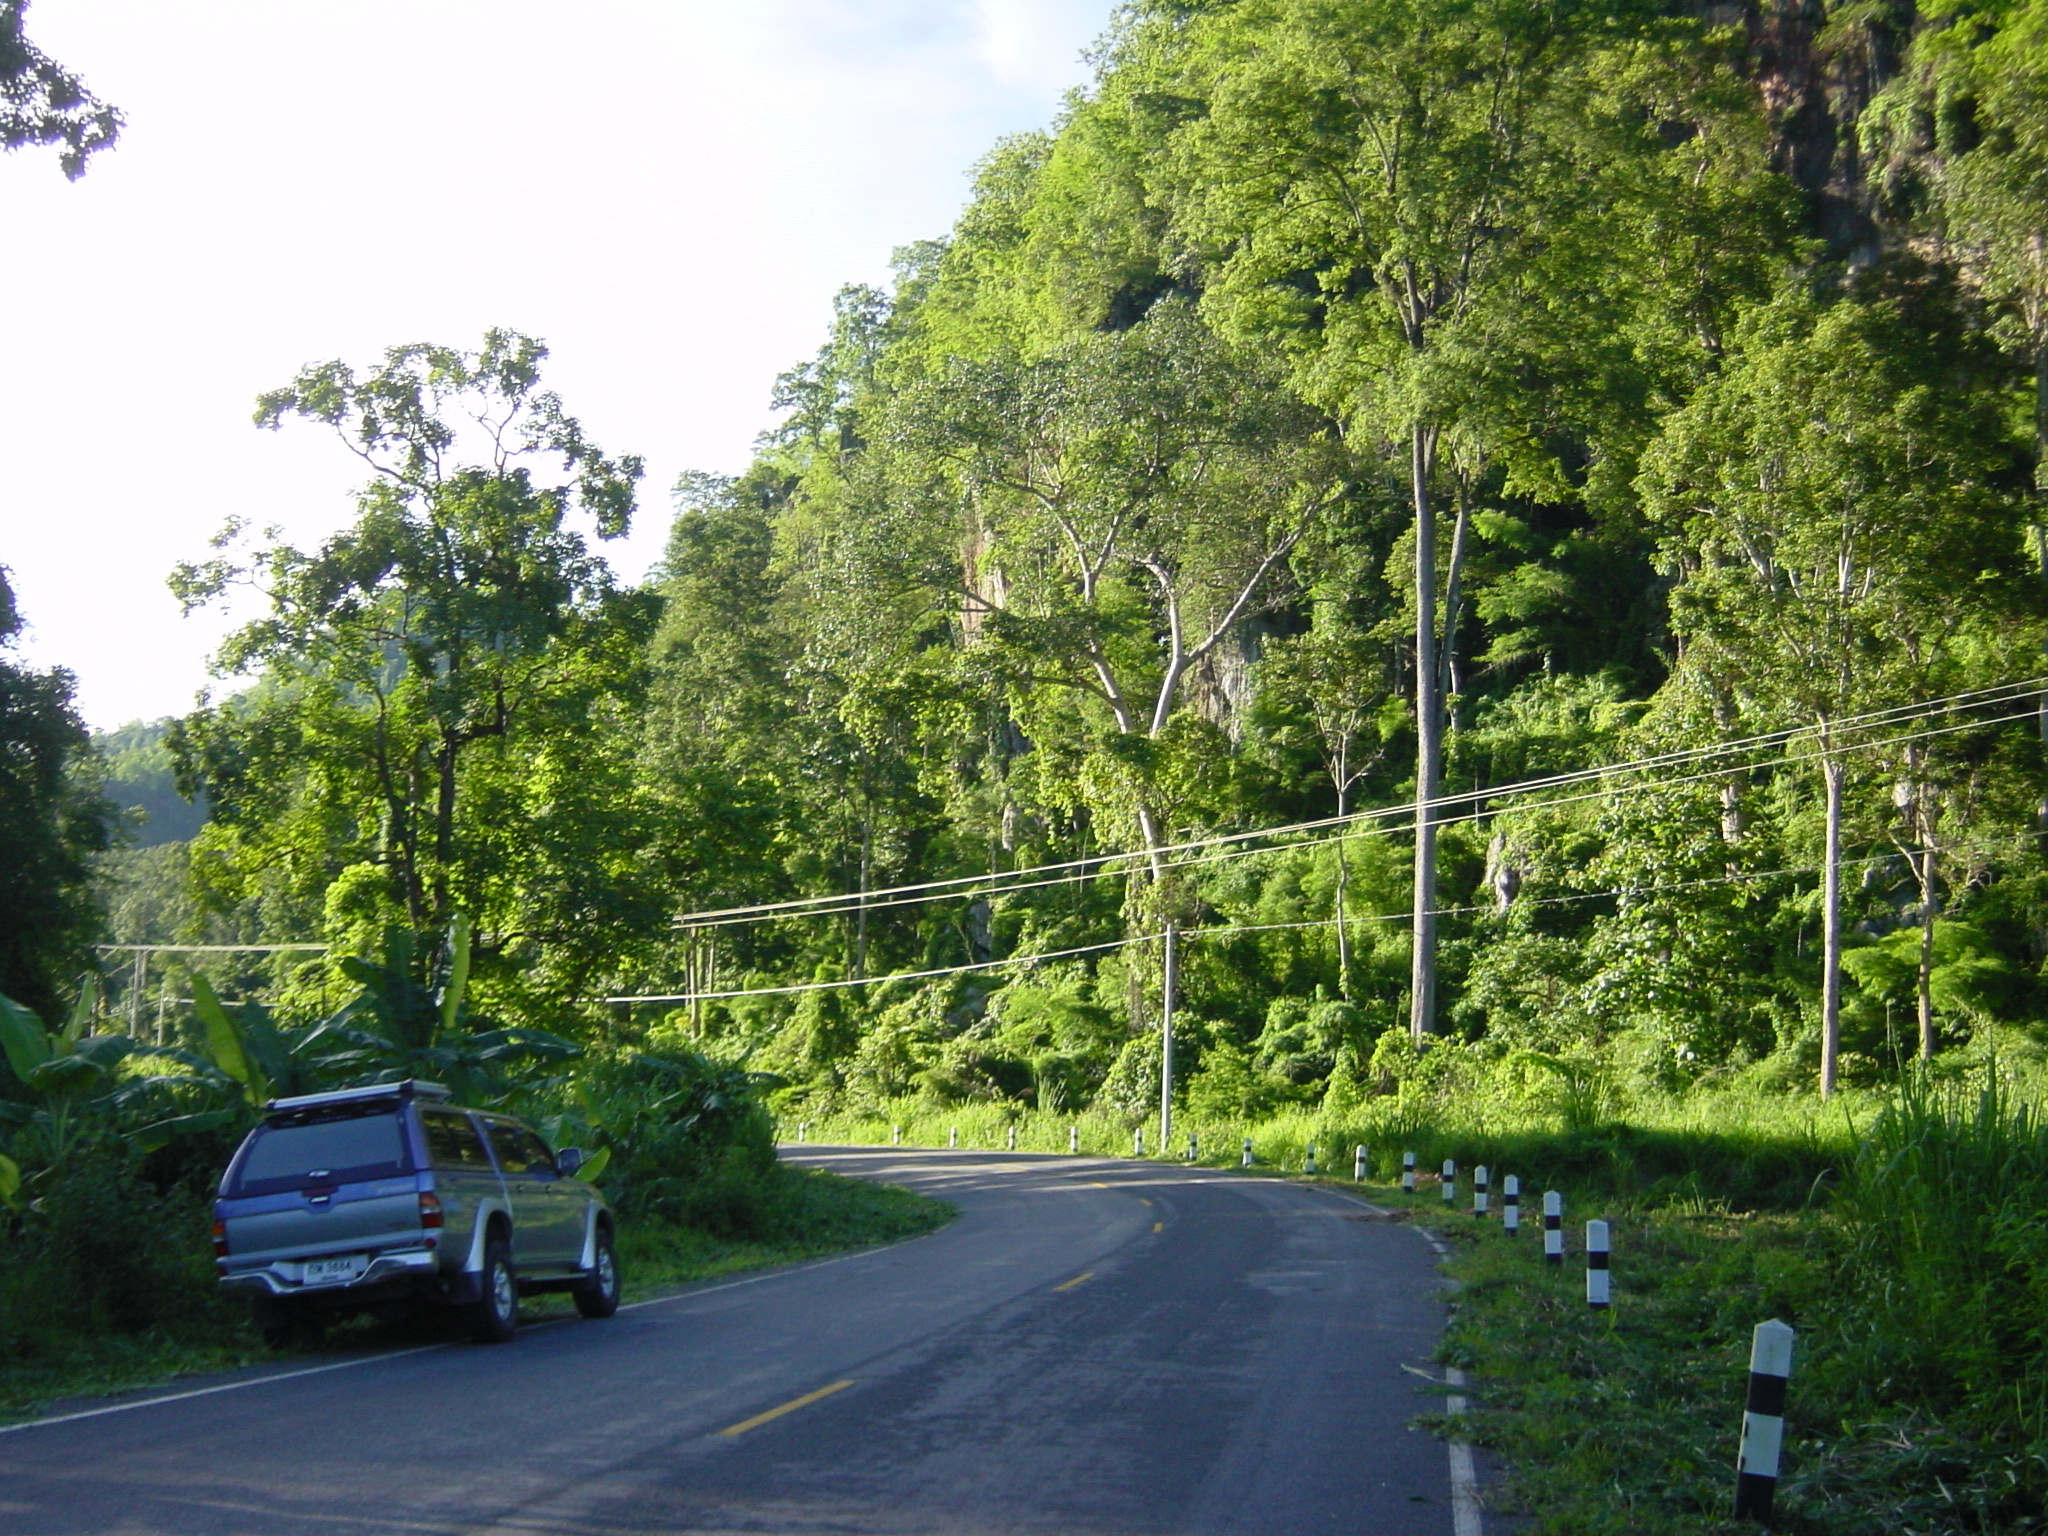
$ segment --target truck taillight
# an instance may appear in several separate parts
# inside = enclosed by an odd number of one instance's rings
[[[436,1194],[429,1192],[419,1194],[419,1208],[422,1228],[434,1229],[443,1227],[444,1220],[441,1202]]]
[[[226,1227],[223,1220],[215,1220],[212,1225],[212,1243],[214,1252],[217,1258],[226,1258],[229,1250]]]

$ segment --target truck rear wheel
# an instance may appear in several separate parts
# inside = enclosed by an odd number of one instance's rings
[[[483,1269],[480,1278],[481,1296],[471,1309],[471,1333],[476,1342],[501,1343],[511,1340],[517,1328],[519,1304],[516,1276],[507,1239],[501,1233],[492,1235],[486,1245]]]

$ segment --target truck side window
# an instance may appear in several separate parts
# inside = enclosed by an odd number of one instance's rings
[[[491,1165],[483,1144],[474,1124],[467,1115],[451,1111],[423,1110],[422,1116],[431,1162],[438,1169],[490,1171]]]
[[[504,1173],[540,1177],[555,1177],[557,1172],[552,1155],[534,1133],[514,1124],[492,1121],[489,1125],[491,1140]]]

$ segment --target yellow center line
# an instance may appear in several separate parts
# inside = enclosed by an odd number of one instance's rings
[[[1152,1230],[1155,1234],[1163,1231],[1163,1221],[1156,1221],[1153,1225]]]
[[[836,1382],[730,1426],[717,1432],[721,1437],[734,1437],[852,1386],[855,1382],[849,1379]]]
[[[1091,1181],[1089,1187],[1104,1189],[1111,1187],[1107,1184],[1099,1181]]]
[[[1052,1288],[1056,1292],[1062,1292],[1070,1289],[1092,1278],[1094,1272],[1086,1272],[1070,1280]]]
[[[1148,1198],[1140,1197],[1140,1203],[1147,1205],[1149,1207],[1153,1205],[1153,1202]]]

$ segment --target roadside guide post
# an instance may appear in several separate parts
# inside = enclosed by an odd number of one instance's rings
[[[1796,1331],[1782,1321],[1772,1320],[1756,1325],[1753,1335],[1745,1410],[1738,1450],[1738,1477],[1734,1508],[1736,1519],[1751,1518],[1768,1525],[1771,1520],[1783,1438],[1783,1423]]]
[[[1588,1306],[1597,1310],[1608,1309],[1611,1299],[1610,1252],[1610,1230],[1608,1221],[1596,1219],[1588,1222],[1586,1229],[1586,1289]]]
[[[1543,1197],[1544,1251],[1546,1263],[1553,1267],[1561,1267],[1563,1260],[1562,1205],[1561,1195],[1556,1191],[1546,1191]]]
[[[1403,1152],[1403,1169],[1401,1177],[1401,1187],[1404,1192],[1411,1194],[1415,1191],[1416,1181],[1416,1155],[1413,1151]]]
[[[1456,1197],[1456,1183],[1457,1165],[1454,1159],[1445,1159],[1442,1164],[1441,1177],[1442,1198],[1447,1207],[1454,1206]]]
[[[1478,1165],[1474,1171],[1474,1192],[1472,1214],[1477,1218],[1482,1218],[1488,1215],[1490,1206],[1489,1168],[1485,1165]]]
[[[1503,1230],[1510,1235],[1517,1235],[1519,1228],[1519,1178],[1511,1173],[1503,1180]]]

